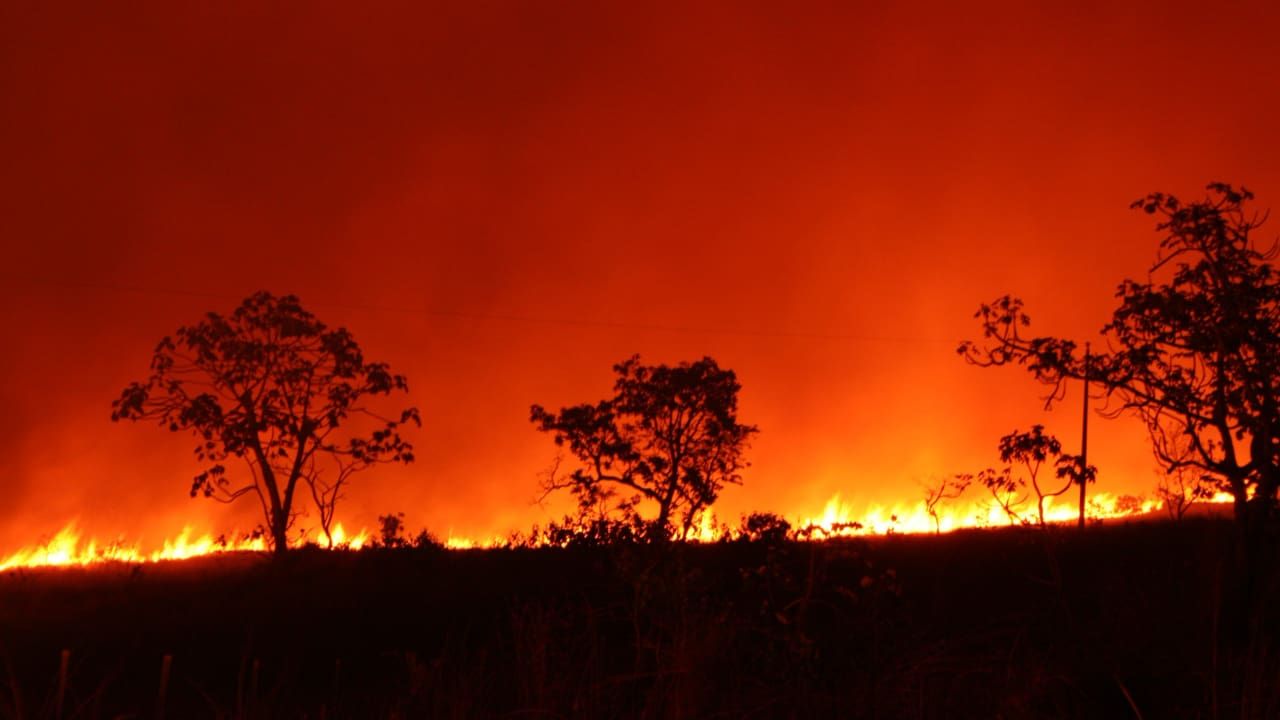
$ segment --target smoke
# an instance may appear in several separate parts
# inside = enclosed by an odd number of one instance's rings
[[[527,526],[557,511],[535,505],[537,478],[555,449],[527,423],[528,404],[563,405],[604,397],[613,363],[634,353],[667,363],[711,354],[743,381],[742,420],[761,426],[745,487],[725,491],[723,512],[815,513],[835,491],[857,503],[915,499],[918,480],[991,465],[999,435],[1041,421],[1072,443],[1079,421],[1070,403],[1046,416],[1035,386],[1019,375],[964,367],[952,349],[976,330],[969,316],[979,302],[1007,291],[1022,295],[1045,331],[1087,337],[1105,321],[1118,280],[1144,272],[1157,239],[1126,203],[1154,188],[1194,195],[1210,179],[1244,182],[1268,205],[1280,195],[1270,121],[1280,103],[1278,67],[1267,51],[1276,9],[1145,11],[927,7],[873,11],[842,5],[799,13],[766,4],[622,9],[584,4],[348,6],[199,8],[160,3],[92,8],[15,5],[1,10],[0,115],[3,316],[8,351],[0,355],[0,449],[10,472],[0,542],[54,530],[73,515],[100,532],[172,533],[189,521],[227,528],[253,523],[253,511],[189,501],[190,441],[155,428],[110,424],[109,401],[140,376],[159,337],[260,289],[295,293],[328,324],[349,326],[368,354],[406,374],[424,419],[416,465],[371,473],[354,486],[341,515],[371,527],[378,513],[404,510],[410,525],[479,536]],[[1094,443],[1101,485],[1142,492],[1152,484],[1150,454],[1133,424],[1099,423]]]

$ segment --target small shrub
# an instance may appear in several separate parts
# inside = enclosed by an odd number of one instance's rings
[[[407,546],[408,542],[404,534],[405,530],[404,513],[390,513],[379,516],[380,530],[378,544],[382,547],[390,548]]]
[[[738,532],[738,538],[751,542],[761,542],[769,544],[778,544],[789,538],[791,531],[791,524],[782,516],[769,512],[754,512],[742,518]]]

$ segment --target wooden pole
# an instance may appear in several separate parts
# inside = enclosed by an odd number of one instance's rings
[[[1086,516],[1086,501],[1087,471],[1088,467],[1087,456],[1088,423],[1089,409],[1089,384],[1090,354],[1090,345],[1086,342],[1084,364],[1082,426],[1081,457],[1080,477],[1079,512],[1078,528],[1084,531]]]

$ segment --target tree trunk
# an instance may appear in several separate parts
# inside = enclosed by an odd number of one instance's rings
[[[289,550],[287,536],[288,515],[284,512],[279,512],[272,518],[271,529],[273,555],[277,558],[281,558],[285,556]]]
[[[1248,519],[1248,502],[1246,486],[1242,479],[1231,478],[1230,481],[1233,499],[1233,503],[1234,517],[1238,523],[1245,524]]]
[[[650,541],[665,540],[669,539],[667,528],[670,513],[670,509],[668,504],[664,502],[660,506],[659,512],[650,529]]]

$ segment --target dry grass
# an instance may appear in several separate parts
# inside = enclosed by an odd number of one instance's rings
[[[1280,648],[1275,605],[1280,596],[1274,554],[1248,571],[1241,567],[1230,524],[1205,520],[1047,532],[1019,529],[852,541],[737,543],[701,546],[446,551],[402,549],[358,553],[302,553],[282,565],[242,557],[153,567],[16,573],[0,576],[0,718],[397,718],[1026,717],[1275,717],[1280,709]]]

